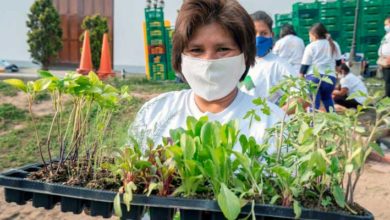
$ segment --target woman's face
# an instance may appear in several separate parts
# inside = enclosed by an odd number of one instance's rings
[[[257,38],[259,36],[265,37],[269,37],[267,38],[273,37],[273,33],[272,32],[269,28],[267,24],[263,21],[254,21],[254,24]]]
[[[240,54],[241,52],[230,33],[217,23],[213,21],[213,23],[201,26],[196,29],[193,34],[189,41],[188,46],[184,49],[183,53],[188,56],[203,59],[212,60],[236,56]]]
[[[384,23],[385,26],[390,26],[390,19],[386,19]]]
[[[315,36],[315,35],[310,32],[309,31],[309,36],[310,42],[312,42],[316,40],[317,40]]]

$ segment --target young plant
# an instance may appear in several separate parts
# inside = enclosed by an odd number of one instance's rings
[[[3,81],[19,89],[27,94],[30,113],[35,130],[35,134],[37,143],[41,157],[43,163],[50,165],[50,170],[49,175],[55,174],[64,169],[64,162],[67,161],[69,172],[73,178],[80,178],[84,162],[87,161],[88,165],[85,172],[94,174],[94,169],[90,169],[92,161],[96,169],[100,165],[102,157],[101,152],[105,133],[109,124],[112,114],[121,102],[130,98],[125,87],[120,91],[113,87],[100,81],[95,73],[90,72],[88,76],[84,76],[76,73],[67,73],[64,78],[60,78],[46,71],[39,71],[41,79],[25,83],[21,80],[13,79]],[[39,135],[37,127],[38,122],[32,111],[32,107],[35,97],[42,92],[49,92],[52,100],[54,113],[51,124],[44,143]],[[65,130],[63,124],[66,119],[64,105],[65,97],[71,97],[72,109],[66,124]],[[52,151],[51,149],[53,144],[59,145],[59,163],[55,170],[53,166]],[[47,145],[47,150],[49,158],[48,164],[43,157],[43,144]],[[57,140],[55,142],[53,133],[56,129]],[[96,122],[91,122],[91,116],[95,116]],[[95,109],[96,116],[92,114],[92,109]],[[79,157],[85,159],[85,161],[79,161]],[[84,175],[84,178],[89,175]]]

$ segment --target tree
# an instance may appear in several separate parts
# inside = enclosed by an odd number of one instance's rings
[[[57,57],[59,52],[62,48],[62,30],[60,27],[60,17],[57,11],[54,7],[51,0],[36,0],[33,4],[30,9],[30,14],[28,14],[28,20],[26,23],[28,28],[30,29],[27,34],[28,38],[27,42],[29,45],[29,51],[33,60],[34,61],[40,63],[42,69],[47,69],[52,59]]]
[[[103,17],[98,14],[91,16],[86,16],[83,21],[81,26],[83,30],[89,30],[90,34],[90,36],[92,59],[93,66],[96,68],[99,68],[101,55],[102,42],[104,33],[107,33],[109,30],[108,25],[107,18]],[[81,35],[80,39],[83,40],[84,35]]]

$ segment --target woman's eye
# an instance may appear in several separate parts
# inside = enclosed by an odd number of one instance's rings
[[[219,48],[218,51],[221,52],[229,51],[231,49],[229,48]]]
[[[195,48],[188,50],[192,53],[201,53],[202,51],[202,50],[198,48]]]

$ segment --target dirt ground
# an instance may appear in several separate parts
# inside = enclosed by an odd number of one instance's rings
[[[385,164],[372,161],[369,161],[365,167],[364,173],[361,178],[356,190],[356,201],[374,214],[376,220],[390,220],[390,165]],[[59,204],[53,210],[46,210],[42,208],[33,208],[30,202],[25,205],[21,206],[14,204],[9,204],[5,202],[3,189],[0,187],[0,220],[33,220],[37,219],[44,220],[50,220],[54,219],[61,220],[67,220],[80,219],[84,220],[95,219],[102,219],[104,218],[91,217],[84,214],[76,215],[69,213],[61,213],[60,208]],[[109,219],[117,219],[115,216]]]

